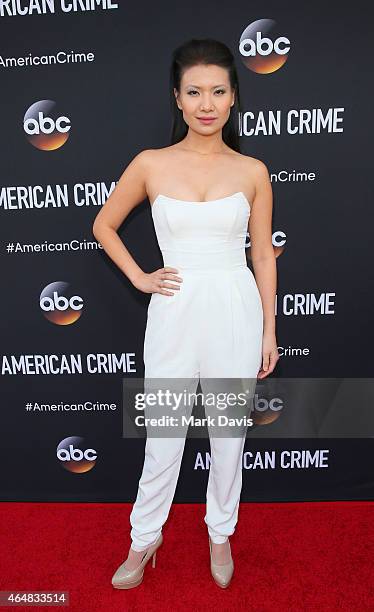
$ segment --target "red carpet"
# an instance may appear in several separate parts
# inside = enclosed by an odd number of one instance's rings
[[[79,612],[140,610],[146,612],[168,608],[174,610],[252,610],[256,612],[345,611],[374,610],[374,502],[299,502],[295,503],[241,503],[236,533],[230,538],[235,567],[232,583],[226,590],[218,588],[210,577],[207,531],[203,521],[205,505],[173,505],[168,520],[163,529],[164,543],[158,551],[156,569],[147,564],[143,583],[132,590],[120,591],[111,588],[111,577],[118,565],[124,560],[130,541],[129,515],[132,504],[4,503],[0,504],[1,518],[1,590],[65,590],[71,593],[69,610]],[[19,610],[34,610],[38,608],[27,606]],[[55,610],[59,608],[47,606],[44,610]]]

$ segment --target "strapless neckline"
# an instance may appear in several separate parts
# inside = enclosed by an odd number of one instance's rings
[[[211,200],[199,201],[189,201],[171,197],[160,193],[156,197],[151,206],[152,209],[159,202],[163,199],[165,200],[177,202],[183,204],[190,204],[200,206],[207,206],[205,205],[221,202],[237,196],[242,196],[248,207],[250,212],[251,208],[251,205],[243,191],[239,191],[234,193],[227,196]]]

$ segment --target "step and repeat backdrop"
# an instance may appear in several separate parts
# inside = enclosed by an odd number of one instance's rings
[[[143,3],[106,0],[0,0],[1,139],[0,240],[3,284],[1,362],[1,499],[8,501],[134,501],[144,458],[144,440],[123,437],[123,386],[127,379],[143,377],[143,345],[149,295],[138,291],[111,261],[92,234],[92,223],[127,165],[140,150],[170,145],[169,68],[173,49],[190,38],[213,37],[226,43],[234,54],[239,75],[241,107],[238,119],[243,153],[263,160],[269,169],[274,193],[273,239],[278,271],[276,318],[280,358],[272,380],[293,380],[293,398],[288,407],[271,400],[267,391],[254,406],[253,423],[243,454],[243,501],[374,499],[374,423],[371,416],[373,279],[370,248],[374,216],[373,203],[371,37],[370,9],[359,4],[333,6],[319,0],[311,4],[234,1],[227,3],[189,1],[188,8],[171,1]],[[162,266],[148,199],[133,210],[118,232],[142,270],[150,272]],[[187,438],[175,502],[205,501],[210,461],[209,439]]]

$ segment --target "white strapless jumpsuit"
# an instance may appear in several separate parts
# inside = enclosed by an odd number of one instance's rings
[[[145,383],[148,378],[181,378],[190,380],[195,392],[200,378],[202,391],[204,378],[246,378],[256,379],[262,363],[263,310],[261,297],[254,276],[248,267],[245,252],[250,205],[243,192],[237,192],[229,196],[203,202],[180,200],[159,194],[152,206],[152,215],[165,266],[175,267],[184,282],[166,281],[181,287],[171,296],[153,292],[148,308],[144,345]],[[183,437],[148,437],[145,446],[145,458],[136,500],[130,515],[132,548],[140,552],[156,541],[168,516],[176,488],[185,442]],[[235,531],[242,485],[242,456],[245,441],[244,437],[210,437],[211,463],[207,489],[205,522],[213,543],[222,543]]]

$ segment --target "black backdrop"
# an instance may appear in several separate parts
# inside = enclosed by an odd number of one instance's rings
[[[1,9],[1,250],[3,283],[2,314],[1,495],[3,500],[48,501],[133,501],[143,461],[144,441],[121,438],[122,377],[143,376],[142,348],[149,296],[136,290],[104,253],[92,235],[92,222],[128,163],[142,149],[167,146],[170,127],[168,73],[172,49],[190,37],[214,37],[227,43],[235,55],[241,86],[242,152],[264,160],[271,174],[274,197],[273,227],[278,269],[277,308],[277,337],[281,357],[275,374],[284,377],[372,377],[372,307],[373,285],[369,247],[373,223],[371,134],[372,89],[370,56],[372,31],[367,6],[315,3],[224,2],[190,0],[187,7],[171,1],[144,4],[119,2],[89,10],[62,10],[71,3],[54,2],[54,11],[9,14],[10,10]],[[242,501],[260,500],[374,499],[372,431],[366,437],[276,436],[277,421],[264,419],[246,442]],[[239,42],[247,27],[260,19],[274,19],[274,27],[265,34],[274,42],[277,36],[287,36],[291,44],[284,66],[262,75],[240,55]],[[121,237],[142,269],[150,272],[162,264],[147,200],[134,210],[120,229]],[[175,501],[205,501],[208,441],[188,439]],[[281,450],[327,450],[328,466],[285,469],[280,465]],[[36,370],[38,355],[44,364],[54,354],[59,369],[64,357],[71,366],[71,355],[81,360],[81,369],[51,373]],[[297,129],[302,115],[316,109],[330,120],[318,131]],[[294,303],[310,294],[330,307],[311,313],[295,312]],[[262,458],[268,450],[276,452],[277,468],[247,468],[251,452]],[[78,295],[69,308],[46,310],[53,291],[69,299]],[[31,134],[30,115],[36,132],[41,127],[40,112],[57,123],[51,134]],[[122,368],[95,371],[100,356],[122,358]],[[65,463],[57,449],[70,444],[84,453]],[[280,133],[268,133],[270,113],[279,114]],[[86,402],[104,406],[75,410],[74,405]],[[251,132],[263,114],[265,131]],[[305,173],[310,179],[294,180],[293,173]],[[68,62],[60,61],[68,54],[82,54]],[[299,354],[287,354],[286,348],[299,349]],[[289,117],[295,134],[286,129]]]

